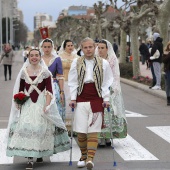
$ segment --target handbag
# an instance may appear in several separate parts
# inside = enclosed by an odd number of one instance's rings
[[[150,60],[158,59],[160,57],[160,53],[159,50],[155,50],[157,51],[153,54],[154,55],[150,57]],[[149,48],[149,52],[151,53],[152,48]]]

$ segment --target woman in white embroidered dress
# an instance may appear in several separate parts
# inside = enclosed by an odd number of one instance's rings
[[[33,157],[38,158],[45,156],[50,156],[56,153],[64,151],[69,149],[70,145],[69,138],[66,131],[66,128],[59,114],[57,106],[55,102],[55,96],[53,92],[54,87],[52,81],[52,76],[41,59],[41,55],[40,51],[36,49],[32,49],[29,53],[28,59],[20,71],[16,80],[13,93],[16,94],[19,92],[23,92],[30,97],[21,108],[21,114],[12,100],[12,105],[8,127],[8,137],[7,152],[7,156],[17,156],[28,157],[28,163],[26,169],[33,169]]]
[[[124,104],[122,95],[120,83],[120,73],[118,60],[113,49],[112,45],[109,41],[105,40],[101,40],[98,44],[98,45],[96,49],[96,55],[97,55],[105,59],[109,62],[114,77],[114,81],[111,87],[110,88],[111,97],[110,98],[110,112],[112,115],[112,128],[113,136],[116,138],[125,138],[127,135],[127,123],[126,119],[125,112]],[[109,120],[107,112],[107,110],[105,110],[104,119],[105,128],[102,131],[99,136],[99,146],[103,147],[104,146],[106,145],[109,146],[111,145],[110,138],[110,131]]]

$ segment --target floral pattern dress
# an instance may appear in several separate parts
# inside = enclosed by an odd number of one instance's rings
[[[101,133],[98,134],[99,139],[109,139],[111,138],[110,131],[110,126],[109,119],[111,119],[111,124],[113,137],[116,138],[125,138],[127,135],[127,123],[125,113],[124,101],[123,100],[121,88],[120,83],[120,75],[119,66],[117,58],[110,58],[112,59],[107,59],[109,63],[113,73],[114,81],[111,87],[110,88],[110,112],[109,114],[106,108],[104,111],[104,128],[103,128]]]

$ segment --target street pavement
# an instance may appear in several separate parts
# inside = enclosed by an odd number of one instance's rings
[[[126,113],[128,124],[128,134],[127,138],[123,139],[115,139],[114,142],[115,149],[114,152],[115,159],[117,163],[117,167],[113,167],[113,152],[111,147],[98,148],[94,162],[95,166],[94,170],[170,170],[170,107],[166,106],[166,102],[165,98],[160,96],[166,95],[164,91],[159,91],[159,95],[154,95],[150,93],[158,93],[158,91],[149,90],[148,86],[136,84],[133,84],[133,82],[120,79],[125,81],[121,83],[125,105]],[[23,59],[21,55],[21,52],[17,52],[14,63],[13,68],[13,73],[11,81],[4,81],[3,70],[3,65],[0,66],[0,170],[21,170],[25,169],[26,163],[26,159],[19,157],[9,158],[5,156],[5,147],[3,140],[8,121],[9,114],[11,105],[12,95],[12,91],[15,80],[18,73],[23,63]],[[75,137],[73,144],[73,164],[71,167],[68,165],[69,159],[69,151],[55,155],[49,158],[45,158],[44,164],[35,164],[35,169],[40,170],[57,170],[73,170],[77,169],[76,162],[80,156],[80,152],[77,145]]]

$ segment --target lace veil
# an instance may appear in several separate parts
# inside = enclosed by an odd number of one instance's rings
[[[52,50],[51,54],[56,57],[58,57],[56,50],[54,48],[54,43],[51,39],[47,38],[45,39],[39,44],[39,48],[42,55],[43,57],[44,53],[42,47],[43,44],[46,39],[47,39],[52,42]]]
[[[62,54],[65,50],[64,49],[64,42],[66,41],[63,41],[59,51],[58,50],[58,54]],[[73,55],[77,54],[77,51],[74,47],[74,50],[72,52]]]

